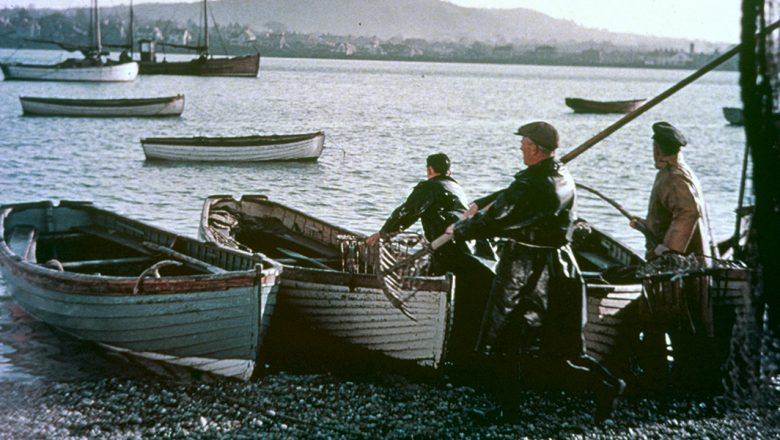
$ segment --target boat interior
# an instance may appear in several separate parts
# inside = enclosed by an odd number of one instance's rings
[[[167,276],[181,276],[224,273],[229,270],[247,270],[254,267],[254,259],[163,231],[145,227],[140,223],[105,213],[109,215],[92,217],[97,221],[93,223],[71,222],[67,228],[51,230],[46,226],[27,223],[18,223],[12,218],[5,217],[4,238],[11,251],[24,260],[62,271],[83,274],[97,274],[109,276],[138,276],[153,267],[154,276],[159,275],[159,269]]]
[[[259,252],[285,265],[361,273],[373,273],[373,262],[375,257],[364,243],[365,237],[361,235],[327,223],[290,208],[266,200],[236,201],[231,199],[215,203],[209,211],[208,226],[215,235],[225,238],[235,247],[248,248],[255,252]]]

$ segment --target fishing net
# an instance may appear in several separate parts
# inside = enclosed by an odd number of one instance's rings
[[[341,266],[343,271],[351,273],[370,273],[373,266],[373,262],[372,253],[370,247],[365,244],[365,237],[360,236],[343,234],[337,236],[340,249],[341,259]]]
[[[432,249],[430,245],[419,233],[402,233],[388,239],[381,239],[376,250],[375,273],[381,285],[383,292],[390,302],[404,314],[412,320],[416,320],[406,303],[415,296],[419,289],[421,277],[427,275],[430,264],[430,256]]]

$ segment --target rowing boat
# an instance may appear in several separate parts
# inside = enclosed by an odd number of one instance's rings
[[[364,236],[259,196],[246,195],[239,200],[226,196],[211,196],[206,199],[201,216],[200,235],[205,240],[223,247],[248,252],[260,252],[285,265],[279,293],[276,319],[269,338],[281,335],[280,345],[289,350],[300,350],[300,343],[305,337],[315,335],[317,339],[338,347],[348,347],[358,354],[380,355],[390,359],[409,361],[422,366],[438,368],[446,357],[449,331],[453,318],[454,281],[451,275],[436,277],[421,277],[416,281],[417,292],[407,303],[417,321],[410,320],[390,304],[382,292],[382,285],[373,273],[373,260],[359,244],[366,240]],[[332,350],[341,354],[346,350]]]
[[[15,302],[29,315],[75,337],[124,353],[244,380],[249,379],[261,357],[264,340],[274,311],[281,266],[261,256],[220,248],[163,230],[96,207],[88,203],[62,201],[57,205],[45,201],[33,203],[0,206],[0,271]]]
[[[184,95],[166,97],[123,99],[74,99],[21,96],[20,100],[24,115],[39,116],[64,116],[87,117],[151,117],[180,116],[184,108]]]
[[[210,162],[249,162],[272,161],[316,161],[322,153],[325,135],[323,131],[313,133],[282,135],[261,135],[234,137],[165,137],[145,138],[141,140],[142,146],[147,160]]]
[[[577,98],[566,97],[565,100],[566,105],[574,110],[575,113],[595,113],[599,114],[612,113],[629,113],[637,109],[646,99],[638,99],[615,101],[599,101]]]

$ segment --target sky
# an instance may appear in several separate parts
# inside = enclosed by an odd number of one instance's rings
[[[647,35],[704,40],[716,42],[738,43],[740,35],[741,0],[447,0],[451,3],[466,7],[493,8],[503,9],[512,8],[524,8],[536,10],[556,18],[568,19],[584,26],[618,32],[626,32]],[[9,6],[17,6],[54,7],[59,8],[89,5],[89,0],[0,0],[0,7]],[[100,6],[111,6],[121,4],[128,4],[130,0],[100,0]],[[153,2],[168,3],[194,0],[133,0],[136,4]]]

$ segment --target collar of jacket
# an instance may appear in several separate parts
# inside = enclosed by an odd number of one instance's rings
[[[427,180],[437,181],[435,180],[447,180],[452,181],[457,183],[457,182],[452,176],[443,174],[439,174],[439,175],[434,176]]]
[[[563,164],[554,157],[549,157],[520,171],[516,173],[515,177],[519,176],[528,172],[555,171],[557,171]]]

